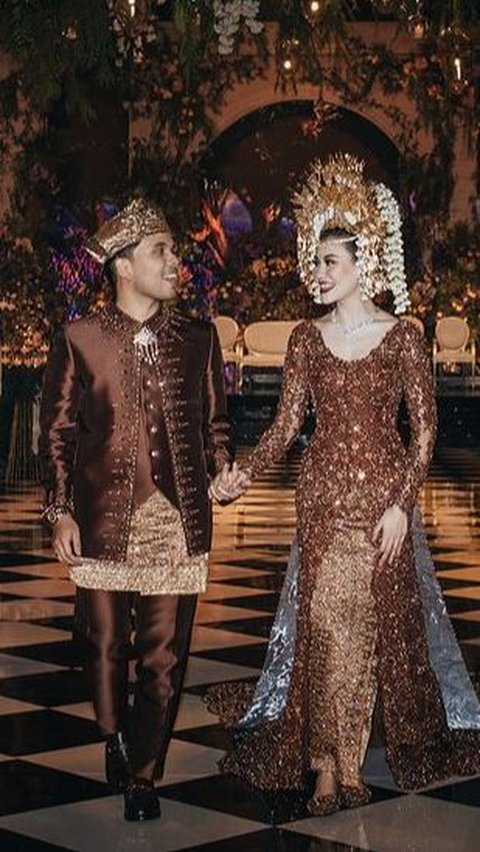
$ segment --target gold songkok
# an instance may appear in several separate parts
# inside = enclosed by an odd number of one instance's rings
[[[88,252],[100,263],[104,264],[122,250],[141,241],[145,237],[157,232],[164,233],[170,233],[170,229],[162,210],[140,198],[132,201],[116,215],[104,223],[95,234],[91,237],[86,246]]]
[[[364,173],[365,163],[349,154],[337,154],[325,162],[318,160],[314,162],[302,187],[292,197],[297,225],[297,243],[300,276],[315,301],[321,303],[321,294],[315,271],[318,242],[326,231],[337,228],[345,230],[356,243],[357,265],[360,271],[360,284],[364,298],[369,298],[389,288],[394,296],[396,313],[402,313],[409,305],[409,301],[405,276],[401,220],[399,206],[390,189],[383,184],[367,180]]]

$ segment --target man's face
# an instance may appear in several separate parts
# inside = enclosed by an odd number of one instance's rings
[[[179,270],[179,260],[175,252],[173,237],[169,231],[164,231],[155,233],[143,238],[135,248],[131,257],[119,259],[117,268],[121,277],[128,280],[135,292],[161,301],[172,300],[175,296]]]

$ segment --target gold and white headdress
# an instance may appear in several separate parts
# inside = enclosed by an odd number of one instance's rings
[[[382,183],[369,182],[364,175],[365,163],[349,154],[338,154],[331,157],[327,162],[315,161],[301,189],[295,193],[292,200],[295,208],[298,229],[297,242],[300,274],[315,302],[321,303],[320,289],[314,274],[318,242],[321,234],[328,229],[339,228],[346,230],[356,240],[357,256],[362,293],[367,299],[389,288],[394,293],[395,313],[402,313],[409,305],[409,301],[405,276],[401,220],[399,206],[391,190]]]

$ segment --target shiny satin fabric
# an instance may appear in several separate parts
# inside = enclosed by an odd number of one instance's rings
[[[40,449],[42,477],[47,503],[63,504],[73,499],[75,517],[80,527],[83,556],[121,561],[126,555],[131,518],[137,496],[151,494],[151,480],[180,511],[190,556],[210,550],[212,523],[207,481],[231,459],[231,444],[224,389],[221,352],[214,325],[185,317],[175,310],[161,311],[144,325],[158,337],[155,362],[150,365],[141,356],[133,338],[143,326],[111,304],[99,313],[66,326],[60,334],[50,356],[45,374],[40,419],[41,428]],[[150,454],[150,466],[146,463],[144,446],[140,443],[140,464],[137,468],[140,431],[143,437],[146,429]]]
[[[136,773],[147,778],[162,778],[165,758],[178,707],[188,654],[196,602],[196,595],[160,595],[142,596],[124,592],[115,592],[78,588],[76,606],[81,619],[77,625],[85,656],[85,668],[91,691],[97,722],[103,735],[128,730],[133,766]],[[134,652],[137,659],[134,701],[130,719],[128,711],[128,659],[133,624],[135,628]]]

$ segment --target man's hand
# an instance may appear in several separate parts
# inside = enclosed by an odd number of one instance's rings
[[[250,484],[250,478],[247,472],[240,470],[236,462],[234,462],[230,470],[226,463],[222,470],[214,479],[211,483],[209,491],[210,495],[220,503],[227,503],[236,499],[246,491]]]
[[[60,517],[53,526],[53,548],[56,556],[59,561],[73,565],[81,563],[81,546],[80,531],[78,525],[71,515],[67,514]]]
[[[391,564],[399,557],[406,536],[408,525],[406,512],[396,505],[392,505],[384,513],[374,530],[373,539],[374,543],[378,543],[380,537],[380,559],[379,566],[383,567],[386,563]]]

